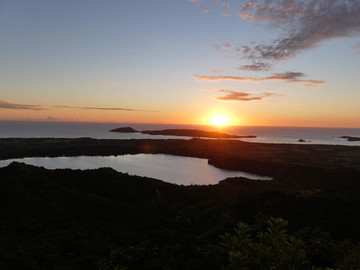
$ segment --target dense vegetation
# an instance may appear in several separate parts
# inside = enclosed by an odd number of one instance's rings
[[[218,166],[247,167],[249,171],[262,172],[275,176],[273,181],[256,181],[239,178],[227,179],[216,185],[202,186],[179,186],[152,179],[119,173],[111,169],[87,170],[49,170],[17,163],[0,169],[0,269],[126,269],[239,269],[313,269],[324,269],[328,267],[343,269],[359,269],[360,248],[356,245],[360,240],[360,178],[358,148],[329,146],[294,146],[249,144],[238,142],[197,140],[183,141],[151,140],[127,141],[76,139],[0,139],[0,156],[9,157],[75,154],[114,154],[120,152],[160,152],[207,157]],[[318,163],[311,162],[322,153],[324,154]]]

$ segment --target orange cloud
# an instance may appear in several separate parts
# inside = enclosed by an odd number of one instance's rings
[[[150,111],[135,109],[128,108],[114,107],[85,107],[67,106],[63,106],[59,105],[57,106],[53,106],[56,108],[73,109],[93,110],[97,110],[114,111],[125,111],[142,112],[159,112],[157,111]]]
[[[251,93],[233,91],[231,90],[218,90],[221,92],[225,93],[225,95],[220,97],[217,97],[214,99],[218,100],[223,101],[250,101],[261,100],[266,97],[271,96],[276,94],[272,93],[268,93],[266,92],[260,95],[255,96],[250,94]]]
[[[257,82],[261,81],[276,80],[282,80],[288,82],[298,82],[305,83],[308,85],[318,85],[325,84],[325,82],[324,81],[314,80],[306,80],[302,78],[306,75],[300,72],[287,72],[285,73],[276,73],[271,76],[262,78],[250,77],[246,77],[226,76],[216,75],[206,76],[194,75],[193,77],[200,80],[214,81],[223,80],[244,81]]]

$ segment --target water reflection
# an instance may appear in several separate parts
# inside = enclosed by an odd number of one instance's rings
[[[224,179],[230,177],[244,177],[256,180],[271,180],[271,178],[247,173],[239,171],[231,171],[219,169],[209,164],[207,159],[194,158],[160,154],[138,154],[134,155],[106,156],[105,157],[95,156],[64,157],[48,158],[43,158],[39,157],[18,159],[6,160],[0,161],[0,166],[6,166],[14,161],[21,162],[36,166],[41,166],[50,169],[64,168],[77,169],[96,169],[102,167],[109,167],[120,172],[125,172],[130,174],[149,177],[159,179],[168,182],[183,185],[187,185],[196,184],[200,185],[215,184]]]

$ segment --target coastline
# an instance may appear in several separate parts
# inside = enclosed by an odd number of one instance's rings
[[[167,154],[203,158],[208,159],[210,164],[222,169],[240,170],[256,174],[273,175],[281,168],[291,168],[295,169],[308,168],[316,168],[330,170],[343,170],[348,169],[360,171],[360,165],[358,161],[360,157],[360,146],[353,146],[294,144],[274,144],[252,143],[236,140],[206,139],[192,139],[188,140],[170,139],[155,139],[151,140],[137,139],[124,140],[104,139],[78,138],[4,138],[0,140],[0,159],[30,157],[81,156],[101,156],[145,153],[158,154]]]

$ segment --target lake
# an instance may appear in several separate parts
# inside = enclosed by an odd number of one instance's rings
[[[31,165],[44,167],[48,169],[65,169],[65,168],[86,170],[87,169],[95,169],[103,167],[110,167],[117,171],[128,173],[134,175],[144,176],[161,180],[171,183],[182,185],[201,185],[216,184],[221,180],[231,177],[244,177],[255,180],[271,180],[271,177],[261,176],[240,171],[232,171],[220,169],[208,164],[208,160],[206,159],[160,154],[138,154],[134,155],[102,156],[57,157],[53,158],[38,157],[6,160],[0,160],[0,167],[7,166],[13,161],[25,163]]]

